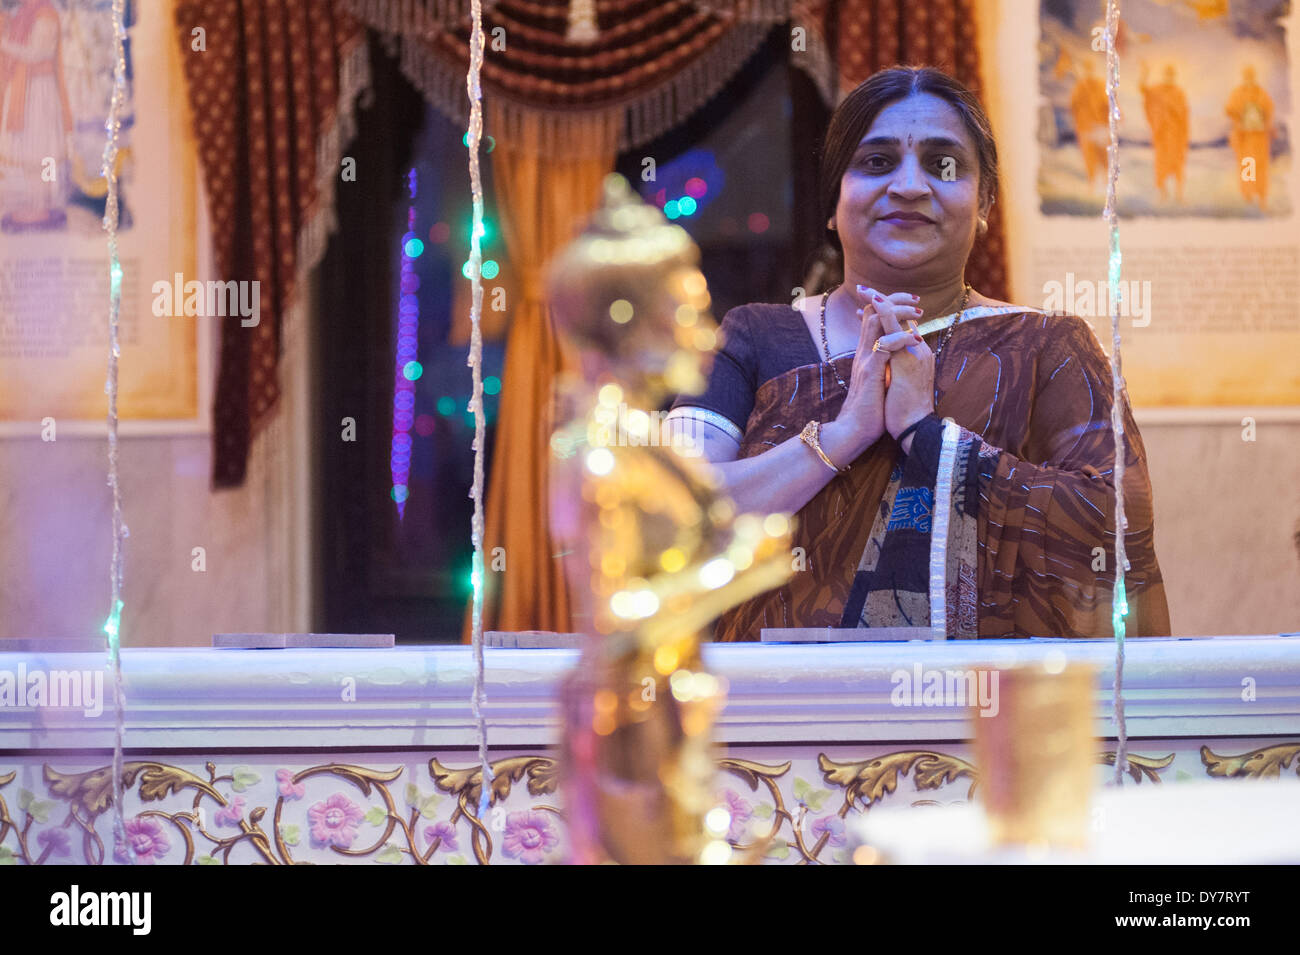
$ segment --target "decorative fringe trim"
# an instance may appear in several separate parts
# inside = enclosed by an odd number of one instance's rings
[[[738,24],[726,32],[716,44],[669,80],[625,105],[627,120],[618,147],[620,151],[634,149],[665,133],[686,119],[716,95],[763,43],[769,31],[769,24],[751,22]]]
[[[667,132],[701,107],[724,86],[764,42],[769,26],[759,23],[741,23],[728,30],[706,53],[664,83],[630,100],[606,107],[562,109],[550,109],[523,104],[496,93],[487,93],[506,126],[490,131],[490,135],[509,141],[513,148],[532,150],[541,155],[565,155],[575,158],[595,158],[606,153],[608,145],[588,135],[593,119],[602,116],[619,127],[616,151],[632,150]],[[447,62],[414,37],[402,37],[399,68],[428,101],[452,122],[468,127],[469,106],[464,73],[458,64]],[[526,143],[517,138],[524,116],[541,118],[540,140]]]
[[[616,148],[623,152],[655,139],[681,122],[714,96],[757,49],[773,24],[789,21],[805,29],[807,48],[789,62],[809,75],[826,105],[836,105],[838,80],[832,53],[818,25],[802,22],[806,13],[800,0],[696,0],[696,9],[735,21],[735,26],[706,54],[670,80],[630,102],[590,110],[548,109],[521,104],[493,92],[492,97],[502,103],[507,114],[527,112],[543,116],[545,150],[559,148],[588,159],[595,152],[579,147],[579,138],[571,135],[571,115],[598,112],[623,112],[627,120]],[[433,32],[471,17],[471,0],[341,0],[343,7],[356,18],[384,34],[385,47],[400,59],[401,69],[431,105],[457,124],[469,126],[469,106],[464,73],[459,66],[444,62],[419,41]],[[481,0],[485,13],[494,7],[497,0]]]
[[[761,22],[769,24],[783,22],[792,18],[792,9],[798,0],[696,0],[694,6],[700,11],[720,17],[735,18],[737,22]]]
[[[316,197],[298,234],[294,290],[282,319],[281,334],[282,348],[300,328],[303,310],[299,305],[301,289],[325,254],[330,237],[337,227],[335,199],[343,150],[356,134],[356,107],[358,99],[369,96],[371,89],[370,61],[365,37],[363,33],[352,46],[342,54],[337,103],[332,118],[327,118],[318,136],[316,150]]]
[[[356,18],[377,29],[388,33],[417,37],[422,36],[439,27],[459,23],[471,17],[472,5],[471,0],[342,0],[343,7]],[[495,6],[497,0],[481,0],[481,8],[485,13]]]
[[[821,32],[820,28],[796,18],[791,26],[801,26],[805,28],[806,49],[791,57],[789,62],[791,66],[807,74],[815,85],[824,104],[832,108],[838,105],[843,96],[839,91],[838,73],[833,56]]]

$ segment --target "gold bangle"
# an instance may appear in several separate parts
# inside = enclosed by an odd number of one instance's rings
[[[828,468],[837,473],[850,471],[851,465],[840,468],[833,463],[821,448],[819,438],[821,422],[813,418],[805,426],[800,435],[801,440],[811,448]]]

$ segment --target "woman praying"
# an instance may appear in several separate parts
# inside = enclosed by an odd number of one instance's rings
[[[831,117],[820,159],[820,195],[830,241],[842,258],[844,283],[793,304],[748,304],[728,311],[706,391],[679,398],[668,420],[696,437],[740,511],[796,513],[790,582],[728,611],[716,624],[717,641],[758,640],[763,627],[931,627],[930,570],[932,528],[945,525],[945,633],[950,638],[1026,636],[1111,637],[1115,564],[1113,389],[1109,361],[1085,319],[989,299],[964,281],[966,262],[997,196],[997,154],[989,123],[973,94],[945,73],[929,68],[892,68],[871,76],[844,100]],[[1154,547],[1152,498],[1141,436],[1124,402],[1127,634],[1169,635],[1168,608]]]

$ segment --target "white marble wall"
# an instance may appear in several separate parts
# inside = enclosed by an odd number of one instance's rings
[[[123,643],[131,646],[208,645],[213,632],[265,630],[275,573],[268,563],[263,483],[257,480],[238,490],[214,492],[210,489],[210,439],[202,436],[121,439],[120,459],[126,522],[129,528],[124,578]],[[0,638],[96,636],[109,610],[109,571],[112,545],[111,496],[106,483],[106,440],[63,436],[50,444],[37,439],[0,439]],[[206,571],[191,570],[193,547],[206,549]]]
[[[1258,422],[1255,442],[1245,442],[1238,423],[1183,425],[1140,425],[1151,472],[1156,512],[1156,548],[1166,582],[1174,634],[1197,635],[1300,631],[1300,423]]]

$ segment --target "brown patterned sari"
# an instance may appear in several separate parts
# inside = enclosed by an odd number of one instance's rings
[[[887,433],[798,512],[794,537],[796,571],[786,585],[752,599],[720,617],[714,640],[757,640],[763,627],[930,626],[928,589],[931,521],[936,516],[935,485],[945,417],[957,423],[950,494],[938,503],[949,511],[946,632],[949,637],[1061,636],[1112,637],[1112,595],[1115,583],[1112,388],[1109,363],[1088,323],[1078,317],[1015,307],[966,309],[936,366],[936,413],[917,431],[907,457]],[[1170,635],[1168,608],[1154,548],[1152,499],[1143,444],[1126,402],[1124,417],[1127,633],[1136,636]],[[761,384],[737,456],[752,457],[798,434],[808,420],[832,421],[846,394],[826,365],[809,363]],[[853,357],[835,358],[840,377],[849,381]]]

